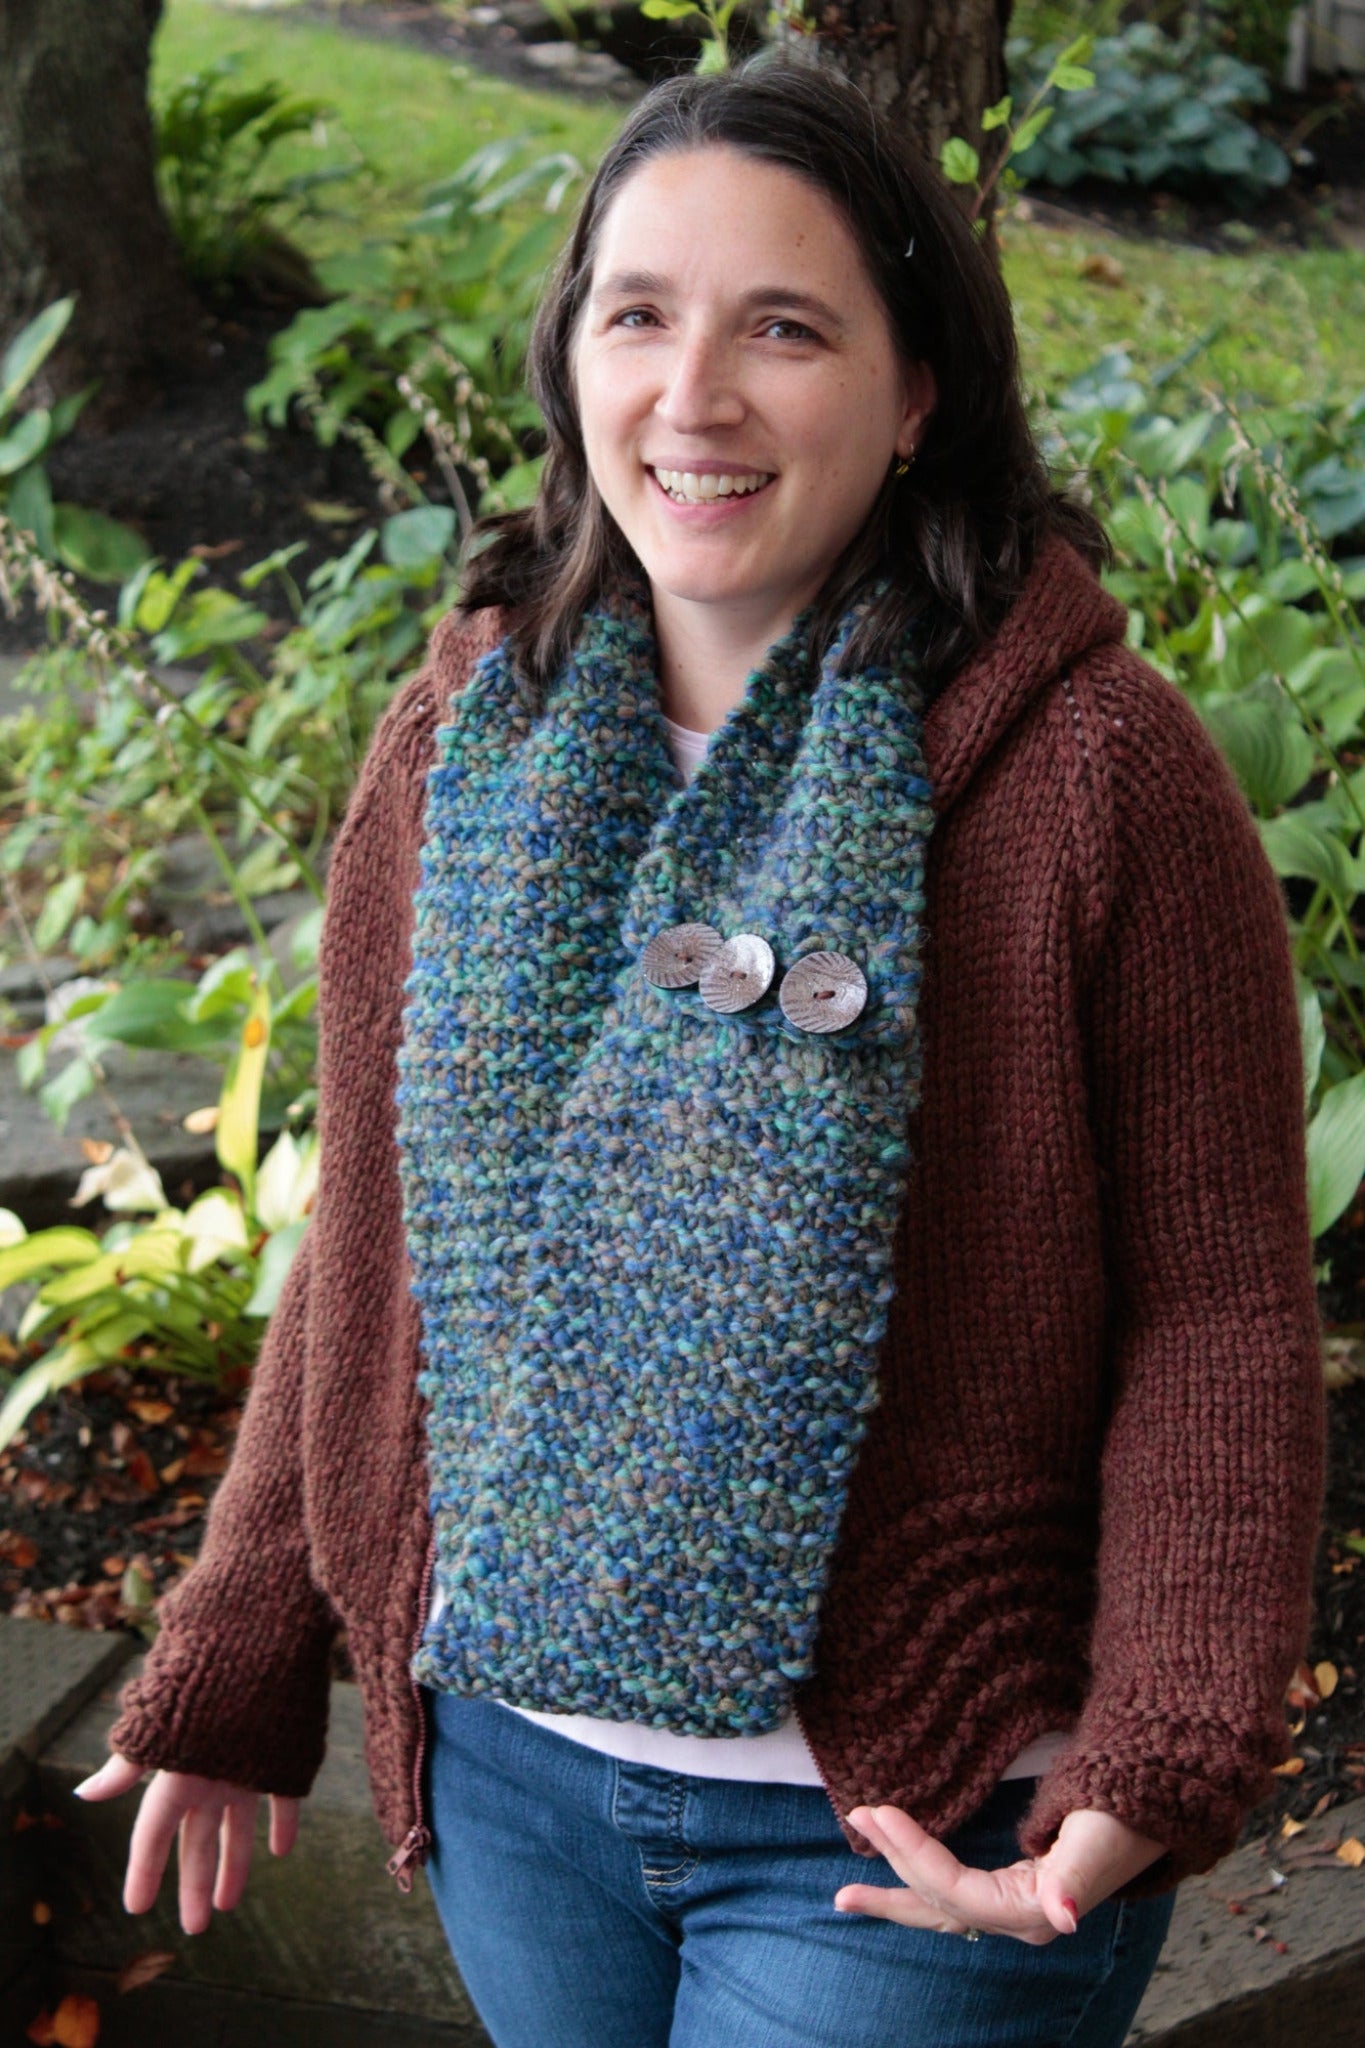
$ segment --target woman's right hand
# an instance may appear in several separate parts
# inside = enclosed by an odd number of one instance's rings
[[[186,1935],[206,1931],[214,1908],[229,1911],[240,1902],[249,1875],[259,1794],[228,1782],[169,1771],[156,1771],[144,1794],[132,1834],[124,1893],[125,1910],[134,1914],[148,1911],[155,1902],[173,1842],[178,1835],[180,1921]],[[101,1769],[75,1788],[76,1796],[94,1801],[116,1797],[131,1789],[145,1774],[143,1767],[115,1753]],[[269,1842],[272,1855],[287,1855],[297,1837],[300,1800],[269,1794],[271,1812]]]

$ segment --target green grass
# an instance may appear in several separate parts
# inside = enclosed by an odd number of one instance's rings
[[[426,53],[292,20],[288,9],[250,12],[209,4],[209,0],[169,0],[153,53],[153,92],[227,55],[239,54],[246,80],[278,79],[300,93],[323,99],[338,110],[320,141],[283,144],[271,164],[282,175],[363,158],[368,168],[364,177],[338,187],[329,201],[333,217],[304,223],[296,239],[316,258],[353,246],[357,234],[379,235],[415,214],[423,189],[447,175],[477,148],[504,134],[535,133],[546,150],[568,150],[588,166],[596,161],[619,120],[619,110],[549,92],[527,91]]]
[[[1014,219],[1004,227],[1005,272],[1013,295],[1027,374],[1032,382],[1052,386],[1083,369],[1107,347],[1124,346],[1140,369],[1155,369],[1204,336],[1209,342],[1185,374],[1184,383],[1216,382],[1276,404],[1320,396],[1353,397],[1365,390],[1365,265],[1356,251],[1319,250],[1222,254],[1084,227],[1060,232]],[[1096,256],[1116,261],[1123,280],[1116,284],[1084,276],[1083,265]]]
[[[1003,228],[1006,274],[1014,296],[1029,381],[1050,387],[1085,368],[1108,346],[1127,347],[1140,368],[1155,368],[1207,333],[1210,344],[1188,373],[1188,383],[1210,378],[1271,402],[1365,392],[1365,264],[1358,253],[1296,250],[1222,254],[1083,227],[1063,232],[1013,217]],[[496,135],[535,131],[546,148],[567,149],[591,166],[615,129],[620,112],[547,92],[527,92],[434,56],[290,20],[289,11],[240,11],[199,0],[171,0],[156,48],[154,88],[233,51],[241,54],[247,77],[275,77],[338,108],[321,148],[302,142],[280,152],[282,172],[364,155],[366,178],[338,188],[333,219],[305,224],[299,238],[315,257],[353,246],[359,235],[377,237],[412,215],[422,190]],[[1118,285],[1085,278],[1081,266],[1096,253],[1113,257],[1123,273]]]

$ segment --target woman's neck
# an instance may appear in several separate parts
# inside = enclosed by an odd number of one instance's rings
[[[711,734],[744,696],[749,678],[761,666],[771,646],[788,632],[795,612],[785,609],[778,614],[744,615],[717,607],[681,603],[656,589],[654,593],[654,616],[663,712],[680,727]]]

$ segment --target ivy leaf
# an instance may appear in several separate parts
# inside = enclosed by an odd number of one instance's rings
[[[981,125],[984,132],[990,132],[1006,125],[1010,118],[1013,104],[1011,95],[1007,95],[983,112],[981,119]]]

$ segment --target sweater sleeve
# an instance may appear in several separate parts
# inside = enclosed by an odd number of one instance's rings
[[[1325,1417],[1306,1192],[1303,1077],[1296,1001],[1283,902],[1241,791],[1195,714],[1175,689],[1134,661],[1090,691],[1091,752],[1110,788],[1114,889],[1088,987],[1091,1119],[1102,1198],[1109,1294],[1108,1419],[1101,1469],[1099,1551],[1088,1692],[1077,1727],[1041,1785],[1020,1836],[1026,1854],[1043,1854],[1070,1810],[1099,1808],[1167,1845],[1168,1854],[1125,1889],[1130,1897],[1163,1890],[1225,1855],[1288,1750],[1283,1694],[1306,1637],[1324,1458]]]
[[[306,1795],[323,1757],[329,1683],[328,1651],[335,1628],[330,1609],[310,1577],[299,1451],[312,1232],[301,1242],[263,1344],[231,1463],[214,1500],[200,1558],[161,1605],[161,1629],[140,1675],[125,1688],[110,1747],[146,1766],[199,1774],[278,1794]]]

